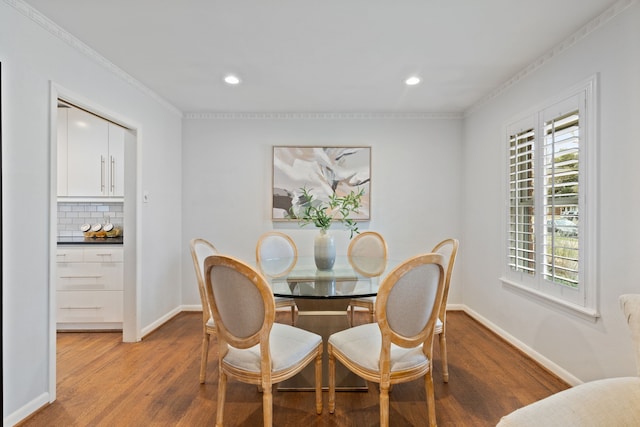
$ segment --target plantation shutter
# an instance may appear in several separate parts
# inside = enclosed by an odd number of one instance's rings
[[[535,208],[534,189],[535,132],[533,127],[509,134],[509,207],[508,265],[512,270],[534,275],[536,263],[534,221]]]
[[[543,143],[543,213],[546,226],[544,232],[543,265],[542,274],[545,279],[554,283],[574,288],[578,287],[579,279],[579,216],[580,160],[579,156],[580,140],[580,112],[577,99],[571,99],[558,106],[546,110],[543,114],[543,128],[544,132]]]

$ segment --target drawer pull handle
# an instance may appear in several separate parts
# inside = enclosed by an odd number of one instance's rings
[[[60,278],[67,279],[75,279],[88,278],[92,278],[97,279],[103,277],[100,275],[89,275],[85,276],[60,276]]]
[[[89,309],[94,310],[99,310],[103,308],[104,307],[99,306],[95,306],[77,307],[68,306],[66,307],[61,307],[61,309],[70,310],[85,310]]]

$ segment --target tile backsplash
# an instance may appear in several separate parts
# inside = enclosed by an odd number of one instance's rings
[[[63,237],[80,237],[84,235],[80,229],[82,224],[94,224],[99,223],[103,224],[110,222],[118,227],[122,227],[124,222],[123,203],[121,202],[58,202],[57,206],[58,216],[58,236]]]

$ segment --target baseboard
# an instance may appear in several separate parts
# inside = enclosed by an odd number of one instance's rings
[[[174,309],[169,312],[162,317],[158,319],[154,322],[141,330],[141,335],[143,339],[148,335],[155,330],[160,327],[178,314],[183,310],[182,306]]]
[[[522,342],[470,308],[465,305],[456,305],[456,310],[463,311],[481,324],[506,341],[530,357],[544,368],[572,386],[578,385],[584,383],[579,379],[555,363]],[[451,310],[451,306],[447,305],[447,310]]]
[[[49,393],[43,393],[36,398],[31,401],[3,419],[3,425],[8,427],[13,426],[23,421],[36,412],[42,408],[50,403],[50,397]]]

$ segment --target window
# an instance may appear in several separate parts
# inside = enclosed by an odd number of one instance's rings
[[[506,267],[503,282],[537,296],[593,317],[597,317],[596,302],[596,233],[594,229],[596,210],[597,188],[595,184],[597,172],[594,106],[595,77],[571,91],[563,100],[551,103],[507,127],[508,172],[506,181],[508,186],[507,209]]]

